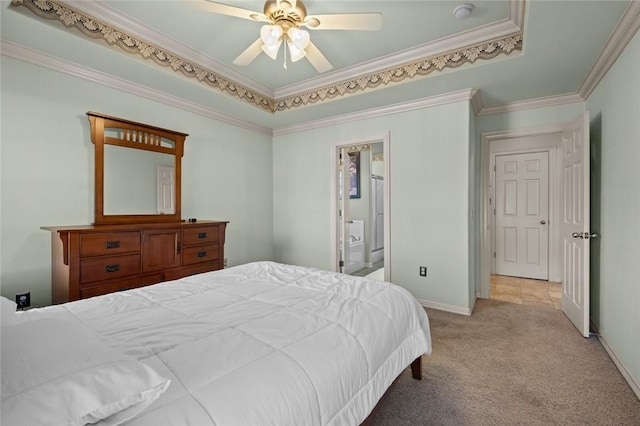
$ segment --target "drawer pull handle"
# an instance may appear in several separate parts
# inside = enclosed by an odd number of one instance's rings
[[[198,238],[203,239],[201,238],[206,238],[207,236],[207,232],[199,232],[198,234]]]
[[[197,253],[197,255],[199,258],[206,257],[206,251],[201,251]]]
[[[105,270],[108,273],[113,272],[115,272],[119,271],[119,264],[116,264],[112,265],[106,265]]]
[[[120,241],[116,240],[117,241],[107,241],[106,244],[105,243],[107,249],[118,248],[120,247]]]

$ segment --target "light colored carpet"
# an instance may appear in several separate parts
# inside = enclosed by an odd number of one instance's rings
[[[427,309],[431,322],[434,354],[423,357],[423,381],[413,380],[406,369],[391,388],[371,419],[375,426],[459,425],[640,425],[640,402],[596,338],[584,339],[560,310],[545,306],[517,305],[498,301],[479,299],[472,316],[465,316]]]

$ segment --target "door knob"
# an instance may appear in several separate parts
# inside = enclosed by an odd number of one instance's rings
[[[545,220],[541,220],[540,223],[541,224],[543,225],[547,223],[546,222]]]
[[[593,233],[585,232],[585,238],[587,239],[591,238],[592,239],[596,239],[600,236],[599,235],[598,233]]]
[[[584,238],[582,233],[580,233],[574,232],[573,234],[572,232],[572,237],[575,238]]]

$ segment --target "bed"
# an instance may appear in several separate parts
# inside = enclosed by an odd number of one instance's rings
[[[430,326],[425,311],[407,291],[393,284],[309,268],[268,262],[257,262],[127,291],[9,315],[3,305],[2,350],[2,424],[79,424],[83,423],[145,425],[297,425],[358,425],[365,421],[386,390],[403,370],[411,365],[416,378],[420,373],[420,357],[431,352]]]

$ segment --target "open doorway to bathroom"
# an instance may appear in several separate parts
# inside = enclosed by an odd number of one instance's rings
[[[389,281],[391,276],[389,266],[389,193],[388,134],[378,139],[335,146],[335,207],[333,216],[335,223],[335,270],[355,276],[367,276],[374,279]]]

